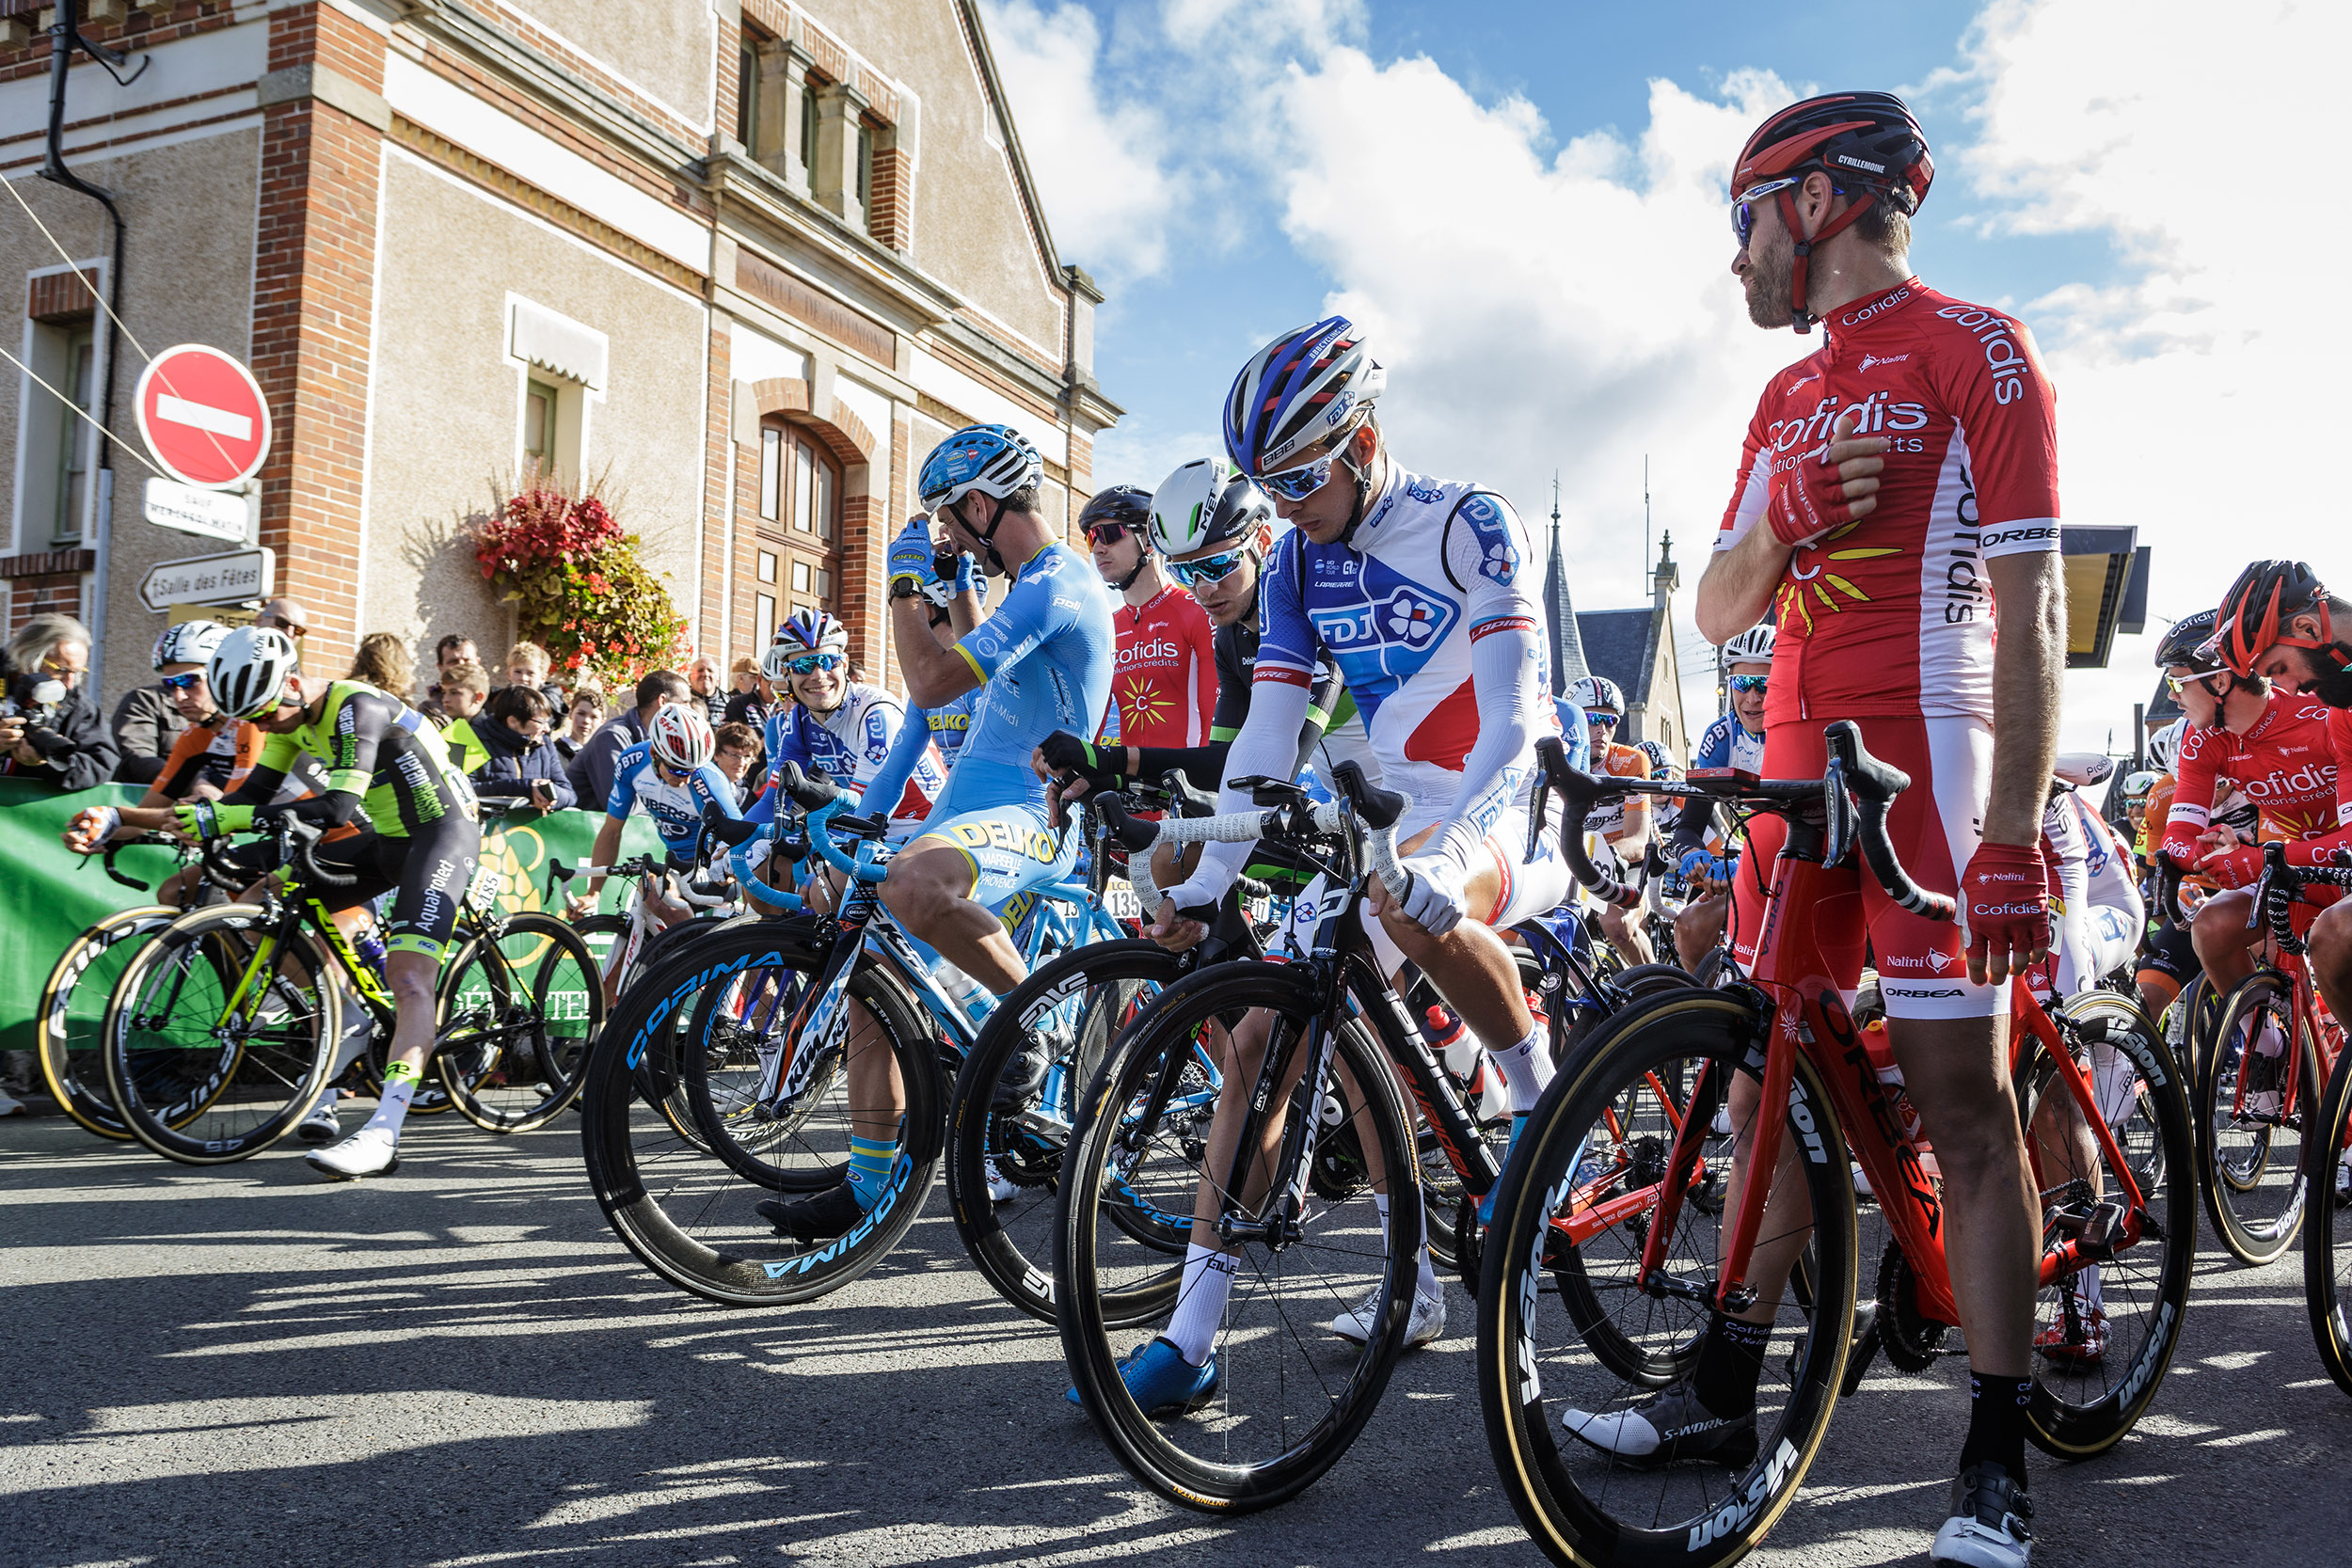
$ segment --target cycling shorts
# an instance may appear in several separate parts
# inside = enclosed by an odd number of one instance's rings
[[[1912,784],[1893,803],[1888,833],[1899,861],[1923,889],[1950,895],[1980,840],[1979,825],[1989,788],[1993,745],[1990,725],[1970,716],[1867,717],[1857,721],[1866,751],[1909,774]],[[2008,985],[1972,985],[1967,974],[1961,927],[1911,913],[1890,898],[1854,855],[1840,871],[1851,891],[1823,899],[1814,925],[1834,980],[1850,993],[1858,983],[1866,944],[1875,960],[1885,1011],[1890,1018],[1947,1019],[1994,1016],[2008,1008]],[[1772,866],[1787,833],[1779,817],[1759,814],[1749,820],[1749,843],[1733,878],[1732,946],[1743,968],[1753,968]],[[1820,778],[1827,767],[1822,721],[1805,720],[1769,726],[1763,763],[1765,776],[1776,779]]]
[[[2185,922],[2168,926],[2154,926],[2149,930],[2139,958],[2137,973],[2143,979],[2152,974],[2162,977],[2178,990],[2186,990],[2201,974],[2201,963],[2195,951],[2188,925]]]
[[[352,886],[319,889],[326,905],[333,913],[371,902],[388,893],[396,894],[384,930],[388,952],[414,952],[439,961],[447,954],[461,901],[475,877],[480,852],[480,825],[460,814],[430,821],[413,835],[390,836],[373,833],[322,842],[314,855],[322,869],[357,877]],[[264,842],[241,847],[229,857],[249,874],[258,877],[274,847]]]
[[[1022,897],[1039,886],[1072,877],[1084,841],[1077,832],[1057,832],[1041,809],[1018,802],[985,809],[955,810],[948,816],[935,810],[907,847],[911,851],[927,841],[941,842],[961,852],[973,870],[974,885],[967,895],[1014,926],[1035,899]]]

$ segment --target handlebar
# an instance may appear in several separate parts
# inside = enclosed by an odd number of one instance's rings
[[[290,816],[280,816],[278,825],[278,841],[281,863],[291,863],[299,878],[328,888],[345,888],[356,885],[359,879],[356,872],[347,874],[331,871],[320,864],[315,858],[317,847],[324,836],[324,830]]]
[[[1160,846],[1216,842],[1253,843],[1264,838],[1343,833],[1358,820],[1365,827],[1366,864],[1394,897],[1403,897],[1409,877],[1399,867],[1394,850],[1394,827],[1408,803],[1403,795],[1371,785],[1358,763],[1340,764],[1331,774],[1343,796],[1339,801],[1311,802],[1302,797],[1259,810],[1204,816],[1170,816],[1152,822],[1136,820],[1115,798],[1104,796],[1099,807],[1108,832],[1129,853],[1130,879],[1147,918],[1155,919],[1165,898],[1151,872],[1150,853]],[[1254,786],[1262,796],[1288,789],[1281,781],[1234,780],[1235,786]]]
[[[103,846],[102,855],[103,867],[106,876],[119,885],[143,893],[151,891],[151,884],[139,880],[121,872],[117,865],[117,859],[122,850],[137,846],[156,846],[171,847],[184,854],[187,847],[183,841],[166,834],[147,832],[121,839],[109,839]]]

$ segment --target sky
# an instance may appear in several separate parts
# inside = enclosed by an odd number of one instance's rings
[[[1547,520],[1556,474],[1570,588],[1581,610],[1645,603],[1644,468],[1653,533],[1673,534],[1688,719],[1702,724],[1714,706],[1708,650],[1692,626],[1692,591],[1731,487],[1744,425],[1766,378],[1819,341],[1748,325],[1735,279],[1724,185],[1740,141],[1767,112],[1814,90],[1867,87],[1900,91],[1929,131],[1939,173],[1915,224],[1912,265],[1933,288],[2013,313],[2031,327],[2058,392],[2062,520],[2135,526],[2153,551],[2147,634],[2116,639],[2108,669],[2068,673],[2062,746],[2128,751],[2132,706],[2154,689],[2153,642],[2166,621],[2210,607],[2249,557],[2300,555],[2330,583],[2352,581],[2352,535],[2336,479],[2348,400],[2326,366],[2344,362],[2352,328],[2324,299],[2337,201],[2307,171],[2331,164],[2337,68],[2352,42],[2352,7],[2244,0],[2222,13],[2173,0],[1915,0],[1909,5],[1304,0],[981,0],[992,42],[1057,249],[1102,282],[1095,374],[1126,416],[1096,442],[1096,481],[1152,485],[1181,462],[1216,451],[1220,402],[1245,358],[1273,335],[1336,310],[1366,327],[1390,372],[1382,425],[1407,467],[1499,488],[1531,519]]]

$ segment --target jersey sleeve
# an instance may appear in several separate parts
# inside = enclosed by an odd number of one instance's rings
[[[1211,726],[1221,690],[1215,643],[1215,630],[1205,611],[1186,592],[1184,596],[1185,638],[1189,661],[1187,674],[1190,685],[1186,732],[1187,744],[1197,745],[1211,739]]]
[[[2174,784],[2162,843],[2163,852],[2185,869],[2192,869],[2197,851],[2196,839],[2209,825],[2219,756],[2226,743],[2226,732],[2190,725],[2184,736],[2175,763]]]
[[[956,647],[983,684],[993,678],[999,670],[1023,658],[1046,640],[1071,627],[1076,617],[1076,601],[1066,594],[1056,594],[1057,579],[1074,558],[1058,553],[1012,584],[995,611],[958,641]]]
[[[150,786],[150,796],[157,801],[180,800],[189,792],[218,732],[212,726],[190,725],[176,738],[158,774]]]
[[[1305,610],[1303,585],[1303,533],[1295,531],[1285,535],[1270,554],[1261,586],[1259,647],[1252,674],[1252,684],[1272,680],[1293,687],[1311,687],[1312,673],[1325,650]]]
[[[1250,673],[1242,661],[1239,647],[1239,626],[1217,630],[1213,644],[1213,671],[1216,683],[1216,697],[1211,710],[1209,737],[1212,742],[1228,742],[1238,733],[1249,706]]]
[[[609,816],[625,821],[633,812],[636,802],[638,777],[644,764],[642,755],[633,758],[625,752],[615,768],[605,808]]]
[[[714,764],[706,763],[692,774],[691,793],[698,805],[706,807],[716,804],[726,818],[739,818],[742,815],[734,786]]]
[[[1770,462],[1773,450],[1766,435],[1765,406],[1779,384],[1776,376],[1758,401],[1743,440],[1738,474],[1712,547],[1717,552],[1727,550],[1742,539],[1767,511],[1770,500]]]
[[[2059,515],[2054,393],[2025,325],[1965,307],[1947,307],[1946,315],[1957,309],[1956,326],[1978,322],[1968,332],[1980,352],[1971,353],[1961,343],[1934,362],[1945,384],[1939,390],[1964,432],[1982,553],[1985,558],[2020,553],[2056,553],[2059,548]]]
[[[932,710],[909,706],[903,713],[889,751],[860,798],[859,814],[891,813],[901,800],[917,765],[930,742],[930,722]]]

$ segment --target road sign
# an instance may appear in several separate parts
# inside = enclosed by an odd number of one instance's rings
[[[134,401],[138,426],[149,450],[164,471],[186,485],[217,488],[240,484],[259,469],[268,451],[271,432],[267,410],[258,385],[245,366],[222,352],[201,344],[183,344],[160,353],[140,375]]]
[[[161,613],[174,604],[230,604],[269,597],[274,590],[275,554],[271,548],[264,546],[223,554],[159,562],[141,580],[140,594],[148,609]]]
[[[249,535],[253,514],[247,496],[235,492],[194,487],[159,478],[149,478],[145,483],[145,515],[151,523],[185,533],[244,545]]]

